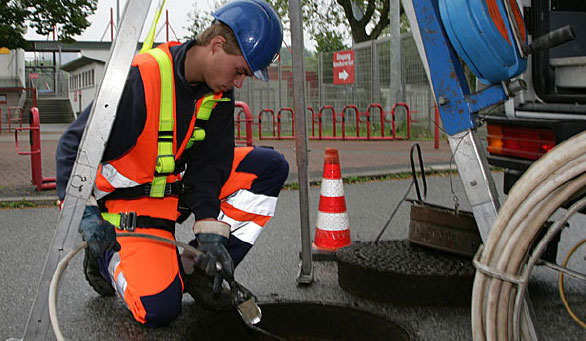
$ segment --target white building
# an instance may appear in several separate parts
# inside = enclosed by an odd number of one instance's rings
[[[97,91],[97,87],[103,75],[109,52],[108,50],[80,50],[81,57],[61,66],[61,70],[65,71],[69,73],[69,91],[68,96],[73,110],[78,113],[84,110],[94,99]]]
[[[0,117],[2,126],[7,126],[8,111],[13,110],[17,107],[22,107],[26,99],[26,95],[24,91],[17,89],[19,88],[23,88],[25,83],[25,73],[24,50],[20,49],[14,50],[9,50],[6,48],[0,48]]]

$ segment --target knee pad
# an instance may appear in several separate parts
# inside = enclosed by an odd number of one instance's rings
[[[179,274],[172,283],[162,292],[154,295],[141,297],[140,299],[146,313],[144,320],[145,320],[144,324],[151,327],[159,327],[167,325],[176,319],[181,314],[182,286]]]

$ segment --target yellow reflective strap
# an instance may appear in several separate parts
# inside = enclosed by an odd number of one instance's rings
[[[192,147],[196,141],[202,141],[205,139],[206,133],[204,129],[200,127],[196,127],[195,126],[194,131],[185,148],[186,149],[188,149]]]
[[[166,0],[161,0],[159,3],[158,9],[155,13],[155,16],[153,21],[149,29],[149,32],[143,43],[143,45],[139,53],[143,53],[152,48],[156,32],[156,26],[161,14],[165,4]]]
[[[157,161],[156,168],[156,172],[161,174],[166,173],[166,174],[173,173],[175,164],[175,160],[173,156],[174,155],[161,155],[163,156],[158,156]]]
[[[102,216],[104,220],[110,223],[116,227],[119,227],[120,225],[120,214],[108,213],[101,213]]]
[[[204,129],[200,127],[196,127],[192,136],[195,141],[202,141],[205,139],[206,133]]]
[[[226,102],[232,100],[228,98],[223,98],[215,99],[213,94],[208,94],[203,97],[198,108],[196,108],[197,112],[197,120],[208,121],[215,106],[219,102]],[[204,129],[200,127],[194,127],[194,131],[187,144],[186,149],[191,148],[195,142],[204,140],[206,136],[206,133]]]
[[[151,197],[158,198],[163,198],[165,193],[166,181],[166,175],[162,175],[160,176],[154,176],[149,196]]]
[[[168,55],[160,49],[157,48],[146,51],[154,57],[159,66],[161,85],[160,110],[159,117],[159,136],[161,132],[169,132],[171,137],[174,130],[173,105],[173,72],[171,62]],[[155,172],[163,175],[155,175],[153,179],[149,196],[156,198],[164,198],[167,174],[173,172],[175,167],[175,160],[172,140],[158,140],[157,165],[156,163]]]
[[[160,108],[159,131],[174,131],[173,108],[173,72],[170,59],[166,53],[160,49],[154,48],[146,52],[153,56],[158,63],[160,72],[161,86]]]
[[[197,119],[200,120],[209,120],[211,113],[217,102],[221,102],[230,101],[230,99],[226,98],[214,99],[214,95],[213,94],[209,94],[204,97],[200,106],[197,110]]]

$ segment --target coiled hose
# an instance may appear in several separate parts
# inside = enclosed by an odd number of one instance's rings
[[[567,219],[586,204],[586,200],[582,200],[573,205],[560,220],[556,222],[529,256],[530,249],[548,219],[562,204],[582,193],[586,185],[586,131],[557,146],[532,165],[516,183],[501,208],[483,249],[479,250],[477,271],[474,282],[472,298],[472,328],[474,340],[508,340],[531,339],[533,336],[519,318],[523,307],[523,299],[530,272],[551,238],[560,231]]]

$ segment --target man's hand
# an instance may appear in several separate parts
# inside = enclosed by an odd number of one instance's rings
[[[197,248],[205,253],[205,256],[200,257],[196,260],[196,264],[209,275],[214,277],[213,290],[214,294],[219,294],[221,290],[223,280],[226,279],[228,283],[232,283],[234,279],[234,269],[233,262],[230,255],[227,250],[228,240],[230,232],[230,226],[226,223],[216,220],[199,220],[194,225],[193,229],[196,235],[197,244]]]
[[[111,224],[103,219],[97,206],[91,206],[87,205],[85,209],[83,215],[79,228],[79,232],[82,236],[83,240],[87,242],[91,251],[93,256],[97,258],[101,257],[107,249],[111,248],[115,251],[120,251],[120,246],[116,240],[116,236],[115,227]]]

